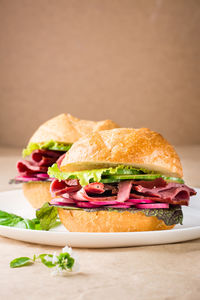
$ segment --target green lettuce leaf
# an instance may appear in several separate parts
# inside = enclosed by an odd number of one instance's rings
[[[45,143],[29,143],[27,147],[28,148],[23,149],[23,150],[22,154],[24,158],[25,157],[31,154],[34,150],[41,149],[45,149],[58,151],[62,151],[67,152],[70,148],[72,144],[68,144],[60,143],[52,140]]]
[[[179,178],[169,177],[153,172],[143,169],[138,169],[131,166],[126,166],[120,165],[114,168],[108,168],[88,170],[73,172],[63,172],[59,170],[57,164],[53,164],[52,166],[48,168],[48,175],[51,177],[56,178],[61,181],[61,180],[72,179],[78,179],[82,187],[92,182],[103,182],[105,183],[118,182],[121,180],[135,179],[138,180],[153,180],[160,177],[168,181],[175,181],[181,183],[184,181]]]
[[[79,179],[81,185],[83,186],[89,184],[90,181],[97,182],[99,182],[101,179],[102,173],[105,171],[107,171],[107,169],[99,169],[80,171],[71,173],[67,172],[61,172],[58,167],[57,164],[53,164],[49,169],[48,167],[48,175],[51,177],[57,178],[58,180],[75,179]]]
[[[133,167],[129,166],[123,166],[121,165],[117,167],[113,168],[109,168],[97,169],[80,171],[71,173],[72,172],[61,172],[58,167],[57,164],[53,164],[52,166],[48,168],[48,176],[56,178],[60,180],[73,179],[79,179],[81,185],[84,186],[90,183],[91,182],[100,182],[103,175],[108,176],[114,174],[136,174],[134,175],[140,174],[145,172],[146,170],[141,169],[137,169]]]

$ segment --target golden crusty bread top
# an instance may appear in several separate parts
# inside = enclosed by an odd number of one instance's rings
[[[47,142],[51,140],[58,142],[71,144],[78,140],[78,139],[84,135],[94,132],[94,131],[107,130],[119,127],[117,124],[110,120],[98,121],[98,122],[86,120],[81,120],[72,116],[69,114],[61,114],[49,120],[40,126],[33,135],[29,141],[29,143],[38,143]]]
[[[169,176],[182,177],[183,175],[182,167],[178,156],[174,148],[158,133],[146,128],[135,129],[129,128],[120,128],[107,131],[96,132],[83,137],[76,142],[67,153],[61,164],[61,171],[74,171],[107,167],[121,164],[144,168],[164,174]]]

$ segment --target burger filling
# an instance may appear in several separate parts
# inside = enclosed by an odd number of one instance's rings
[[[116,210],[120,212],[127,210],[134,213],[138,211],[142,211],[149,216],[155,215],[159,218],[164,220],[167,225],[182,223],[182,214],[181,205],[189,206],[190,196],[197,194],[193,189],[187,186],[181,178],[170,177],[143,169],[139,169],[129,166],[119,166],[115,168],[100,169],[69,173],[61,172],[57,164],[54,164],[48,171],[49,176],[54,178],[51,184],[51,192],[54,199],[49,204],[67,209],[83,209],[87,211],[102,210]]]
[[[59,143],[54,141],[50,141],[46,143],[29,143],[26,149],[23,150],[23,157],[29,156],[29,159],[23,159],[17,162],[17,168],[18,174],[12,182],[22,182],[43,181],[47,181],[51,180],[47,172],[48,171],[48,167],[52,166],[56,161],[59,165],[64,157],[64,155],[70,148],[72,144],[67,144]]]

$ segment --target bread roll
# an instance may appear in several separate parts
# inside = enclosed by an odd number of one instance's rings
[[[175,225],[169,226],[165,225],[163,221],[154,216],[152,217],[146,216],[142,212],[132,213],[127,211],[123,212],[109,211],[103,211],[89,212],[82,210],[67,210],[58,208],[59,214],[60,219],[63,224],[69,231],[76,232],[123,232],[144,231],[163,230],[172,229]]]
[[[49,120],[40,126],[33,135],[29,141],[29,143],[40,143],[47,142],[51,140],[62,143],[71,144],[78,140],[82,136],[96,131],[113,129],[114,128],[119,127],[117,124],[110,120],[98,121],[98,122],[86,120],[81,120],[72,116],[69,114],[61,114]]]
[[[38,128],[29,141],[29,143],[40,143],[47,142],[51,140],[58,142],[67,144],[71,144],[78,140],[81,137],[86,134],[101,130],[106,130],[113,129],[119,126],[111,120],[98,121],[98,122],[86,120],[81,120],[72,116],[69,114],[61,114],[44,123]],[[52,198],[49,190],[50,182],[32,182],[30,183],[24,183],[23,186],[24,195],[34,208],[40,208],[45,202],[49,202]]]
[[[183,175],[182,167],[178,156],[173,146],[170,144],[158,133],[146,128],[135,129],[127,128],[119,128],[106,131],[102,131],[90,134],[81,138],[75,143],[73,145],[67,153],[61,165],[61,170],[68,172],[79,171],[83,170],[115,166],[119,164],[130,165],[140,168],[144,168],[149,170],[158,172],[162,174],[181,178]]]

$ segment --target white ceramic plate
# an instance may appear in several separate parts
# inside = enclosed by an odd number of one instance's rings
[[[173,230],[144,232],[114,233],[92,233],[68,232],[62,225],[49,231],[37,231],[32,230],[0,226],[0,235],[17,240],[34,243],[61,246],[69,245],[73,247],[88,248],[99,248],[137,246],[162,244],[180,242],[200,238],[200,189],[196,189],[198,195],[191,197],[190,207],[183,207],[184,220],[182,225],[177,225]],[[30,218],[35,217],[35,211],[25,199],[21,190],[13,190],[15,191],[1,192],[0,195],[0,209],[9,212],[14,213],[23,217]]]

